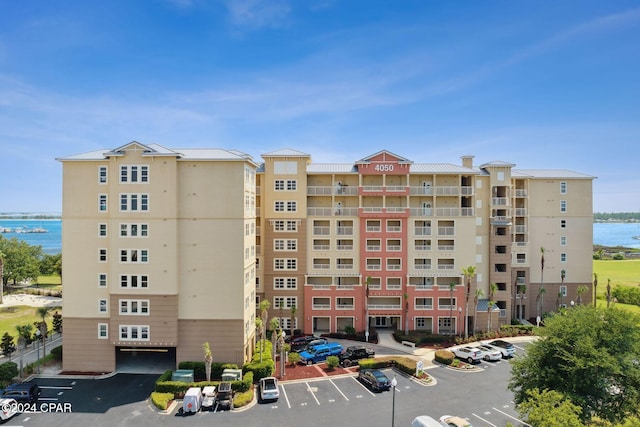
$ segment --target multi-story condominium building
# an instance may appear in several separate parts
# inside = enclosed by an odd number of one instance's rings
[[[257,164],[243,153],[217,149],[188,149],[172,150],[156,145],[133,143],[111,150],[103,150],[60,158],[63,166],[63,186],[64,356],[63,367],[65,371],[109,372],[131,363],[158,364],[174,369],[178,361],[203,359],[203,343],[209,342],[216,359],[241,364],[251,356],[255,341],[255,186]]]
[[[514,164],[493,161],[475,168],[472,156],[462,156],[462,164],[418,164],[385,150],[349,164],[313,164],[310,155],[287,149],[262,155],[265,162],[258,171],[258,297],[271,301],[271,316],[279,318],[282,328],[316,334],[349,330],[366,331],[373,327],[431,331],[438,334],[461,333],[498,328],[516,318],[531,320],[579,298],[584,302],[591,299],[590,292],[581,292],[581,285],[589,287],[592,274],[592,176],[561,170],[516,170]],[[465,277],[462,271],[472,266],[476,274]]]
[[[516,318],[530,321],[561,306],[591,301],[592,245],[592,176],[563,170],[517,170],[514,164],[496,161],[474,166],[472,156],[463,156],[461,164],[419,163],[384,150],[349,164],[314,164],[309,154],[290,149],[263,154],[260,166],[244,153],[215,149],[173,149],[133,142],[122,147],[61,158],[63,173],[64,367],[68,371],[112,371],[135,356],[150,363],[160,353],[171,367],[183,360],[202,360],[202,343],[210,342],[217,361],[241,363],[249,359],[255,342],[256,305],[263,299],[270,301],[269,318],[277,318],[284,329],[315,333],[392,328],[461,334],[496,328]],[[463,269],[475,271],[464,277]]]

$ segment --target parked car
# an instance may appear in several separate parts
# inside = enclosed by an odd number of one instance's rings
[[[304,350],[310,342],[316,339],[316,337],[311,335],[306,336],[299,336],[291,338],[289,342],[290,346],[292,352],[298,352]]]
[[[488,343],[488,344],[493,346],[499,348],[502,353],[502,357],[505,358],[509,358],[514,356],[516,351],[514,345],[506,341],[502,340],[495,340]]]
[[[2,395],[3,398],[10,398],[14,399],[18,402],[23,403],[36,403],[41,393],[39,386],[35,382],[29,381],[30,382],[18,383],[12,384],[7,387]]]
[[[320,345],[325,345],[329,343],[329,341],[325,338],[314,338],[314,339],[310,341],[307,345],[305,349],[309,349]]]
[[[260,379],[259,384],[260,393],[260,397],[262,401],[277,401],[279,397],[279,393],[278,382],[277,378],[273,377],[266,377]]]
[[[202,401],[201,410],[204,411],[209,411],[213,410],[215,406],[216,388],[215,386],[205,386],[202,390],[203,397]]]
[[[467,362],[471,364],[478,362],[482,359],[482,354],[480,350],[467,346],[463,347],[453,348],[452,351],[456,357]]]
[[[18,404],[16,400],[12,398],[0,398],[0,421],[4,422],[8,420],[12,417],[17,414]]]
[[[326,360],[330,356],[337,356],[341,353],[343,349],[341,345],[337,343],[328,343],[328,344],[313,346],[304,351],[300,353],[300,361],[304,364],[310,365],[316,363]]]
[[[221,382],[218,386],[216,393],[216,397],[215,401],[218,408],[223,409],[233,409],[233,393],[232,388],[230,382]]]
[[[439,420],[442,425],[448,427],[473,427],[469,422],[469,421],[463,418],[456,416],[447,415],[443,415]]]
[[[437,421],[433,418],[429,416],[425,415],[421,415],[417,417],[412,421],[411,427],[443,427],[443,424]]]
[[[502,352],[496,347],[487,344],[483,344],[476,347],[474,347],[482,352],[482,356],[483,360],[488,361],[497,361],[502,359]]]
[[[378,392],[389,390],[391,387],[391,383],[387,376],[381,371],[377,369],[361,369],[358,374],[357,379],[373,391]]]
[[[367,358],[371,358],[375,356],[375,350],[362,346],[348,346],[342,353],[338,355],[341,365],[347,367],[351,366],[355,362],[359,360]]]

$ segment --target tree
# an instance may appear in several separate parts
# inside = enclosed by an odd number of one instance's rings
[[[40,333],[40,339],[42,340],[43,350],[43,359],[46,355],[46,340],[48,333],[48,329],[47,325],[46,320],[51,309],[50,307],[38,307],[36,310],[37,315],[41,317],[42,321],[40,322],[38,326]]]
[[[593,285],[594,289],[593,296],[593,306],[596,307],[597,305],[596,301],[597,297],[598,276],[596,272],[594,272],[593,274],[594,278]]]
[[[488,326],[487,331],[490,331],[492,326],[492,317],[491,312],[496,302],[494,299],[494,295],[495,293],[498,289],[498,287],[496,283],[491,283],[489,287],[488,305],[487,309],[488,319]]]
[[[209,342],[205,342],[202,346],[204,354],[205,369],[207,382],[211,381],[211,368],[213,360],[213,357]]]
[[[640,365],[637,361],[640,353],[640,316],[617,308],[600,309],[589,306],[578,306],[573,309],[550,315],[545,321],[545,327],[538,330],[541,338],[530,345],[525,355],[512,361],[512,376],[507,387],[513,392],[516,404],[521,404],[529,398],[529,390],[555,390],[581,408],[580,418],[583,423],[596,416],[613,423],[620,422],[628,416],[637,415],[640,409]]]
[[[0,348],[3,354],[9,358],[10,361],[12,355],[16,350],[16,346],[14,342],[14,337],[5,332],[0,343]]]
[[[262,354],[264,351],[264,341],[266,338],[266,332],[268,317],[268,311],[270,307],[270,303],[268,299],[263,299],[259,305],[261,313],[262,327],[262,335],[260,355],[260,363],[262,363]]]
[[[468,338],[468,305],[471,292],[471,278],[476,275],[476,266],[471,265],[461,270],[466,280],[465,305],[465,326],[464,324],[465,339]],[[474,329],[475,327],[475,318],[474,320]]]
[[[588,290],[588,287],[585,285],[581,285],[576,288],[577,297],[577,301],[576,301],[578,305],[582,305],[582,294]]]
[[[545,248],[540,246],[541,258],[541,283],[540,288],[538,293],[537,316],[541,316],[544,305],[543,297],[546,291],[544,288],[544,280],[543,276],[545,263],[544,253],[545,255]]]
[[[564,286],[564,281],[566,277],[566,271],[567,270],[563,269],[561,271],[561,288],[565,287]],[[559,300],[558,309],[560,309],[562,307],[563,301],[562,302],[564,294],[563,296],[562,288],[559,292],[558,297],[559,295]]]
[[[527,399],[516,407],[522,418],[526,419],[527,423],[534,427],[584,427],[579,416],[582,409],[558,392],[553,390],[545,390],[541,392],[537,389],[527,391]]]
[[[297,312],[297,308],[295,304],[292,304],[290,310],[290,322],[291,326],[290,330],[291,336],[292,338],[294,335],[295,321],[295,317]]]
[[[43,254],[39,267],[41,275],[57,275],[61,276],[61,261],[62,253],[56,254]]]
[[[23,371],[23,358],[24,350],[26,349],[26,345],[31,341],[31,332],[33,329],[33,325],[29,324],[23,325],[14,325],[18,333],[18,343],[20,366],[20,377],[22,377]]]
[[[477,329],[476,322],[477,324],[477,307],[479,298],[480,298],[485,295],[482,289],[476,289],[474,296],[474,314],[473,331],[474,335]]]
[[[56,311],[55,312],[52,317],[52,327],[54,331],[58,333],[62,333],[62,325],[63,327],[62,319],[62,315]]]
[[[519,319],[520,323],[522,323],[523,309],[523,299],[525,298],[526,290],[526,286],[523,282],[523,284],[518,284],[518,294],[520,295],[519,302]]]
[[[10,281],[14,284],[23,280],[33,278],[37,278],[40,272],[40,263],[43,256],[43,251],[41,246],[32,246],[25,242],[14,237],[7,239],[0,235],[0,252],[4,254],[3,271],[3,284],[7,285]]]
[[[272,357],[275,363],[275,361],[277,352],[277,348],[278,330],[280,326],[280,321],[279,319],[274,317],[270,321],[269,325],[270,329],[272,332],[271,341],[272,339]]]
[[[450,299],[450,335],[453,336],[453,295],[455,288],[456,284],[452,281],[449,285]]]

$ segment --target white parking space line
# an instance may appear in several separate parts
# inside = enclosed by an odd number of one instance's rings
[[[291,405],[286,392],[284,385],[280,385],[282,391],[289,409],[291,409]]]
[[[372,396],[375,397],[376,395],[372,392],[358,380],[357,379],[356,377],[352,377],[353,380],[358,384]]]
[[[308,382],[305,382],[306,385],[308,390],[311,394],[318,405],[320,405],[320,403],[315,394],[310,386]]]
[[[349,401],[348,397],[343,393],[333,381],[334,380],[329,380],[334,386],[343,397],[345,400]]]
[[[498,427],[498,426],[492,423],[485,419],[474,413],[471,414],[473,415],[482,421],[488,424],[493,427]]]
[[[528,424],[523,421],[519,420],[519,419],[508,414],[494,407],[493,409],[498,412],[514,420],[523,424],[525,426],[530,427],[532,426]]]

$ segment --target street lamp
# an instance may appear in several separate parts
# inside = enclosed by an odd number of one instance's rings
[[[39,329],[36,329],[35,336],[36,334],[36,338],[37,358],[37,363],[36,361],[37,367],[37,372],[39,375],[40,371],[40,341],[41,333]]]
[[[397,384],[397,380],[395,376],[394,377],[391,382],[392,390],[392,419],[391,426],[394,427],[395,413],[395,391]]]

